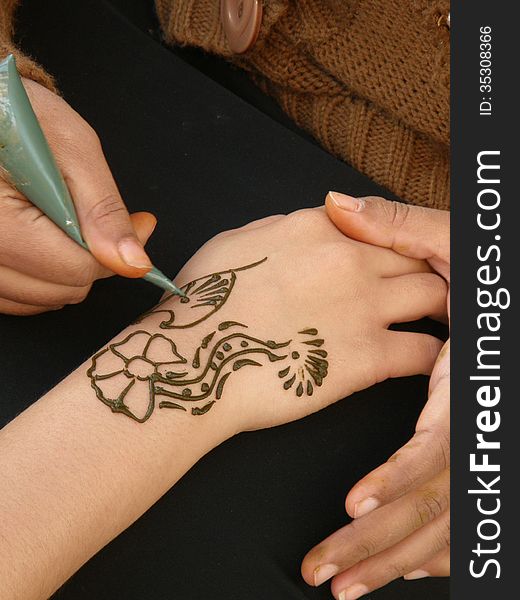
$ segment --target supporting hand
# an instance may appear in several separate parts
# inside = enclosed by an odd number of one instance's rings
[[[410,579],[427,576],[449,575],[449,494],[450,436],[449,340],[439,355],[430,380],[429,399],[419,419],[414,437],[387,461],[355,485],[346,497],[346,509],[354,521],[333,534],[309,552],[302,563],[302,573],[308,583],[318,585],[333,577],[332,591],[339,600],[354,600],[400,576]],[[327,214],[340,230],[351,238],[392,249],[404,256],[425,259],[449,284],[450,249],[449,242],[449,213],[392,202],[379,198],[356,198],[332,192],[326,199]]]

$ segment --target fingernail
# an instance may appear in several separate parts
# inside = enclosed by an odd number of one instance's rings
[[[419,569],[411,572],[405,575],[404,574],[404,579],[407,580],[414,580],[423,578],[428,577],[430,577],[430,574],[426,571]]]
[[[365,200],[362,198],[357,198],[337,192],[329,191],[328,193],[333,202],[338,208],[352,212],[359,212],[363,210],[365,206]]]
[[[141,269],[149,269],[153,266],[147,256],[141,244],[136,239],[130,238],[125,238],[119,242],[118,247],[119,254],[125,263],[130,266]]]
[[[374,510],[379,507],[379,501],[373,497],[369,497],[355,504],[354,509],[354,518],[358,518]]]
[[[324,564],[317,567],[314,571],[314,585],[318,586],[328,580],[339,572],[339,568],[335,565],[331,564]]]
[[[356,600],[361,597],[367,594],[369,590],[367,586],[362,584],[355,584],[340,592],[339,596],[339,600]]]

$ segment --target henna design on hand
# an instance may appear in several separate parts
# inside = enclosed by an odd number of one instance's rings
[[[174,340],[163,334],[152,334],[142,329],[132,332],[121,341],[111,344],[94,355],[87,373],[97,397],[114,412],[123,414],[142,424],[150,417],[158,401],[158,407],[187,411],[186,406],[191,405],[191,414],[196,416],[206,414],[223,395],[225,385],[232,373],[246,367],[261,367],[273,363],[280,363],[277,374],[283,380],[282,389],[287,390],[293,389],[297,397],[312,396],[315,386],[321,386],[328,371],[327,353],[322,347],[325,341],[319,338],[316,328],[309,328],[298,331],[296,338],[285,341],[263,340],[244,331],[249,326],[230,320],[219,323],[217,327],[203,337],[190,362],[179,352]],[[161,308],[172,296],[168,296],[138,320],[138,324],[146,317],[159,314],[168,316],[158,326],[167,330],[194,327],[214,314],[228,299],[237,279],[237,272],[252,268],[264,262],[267,258],[247,266],[217,273],[192,281],[182,288],[188,296],[178,299],[176,310]],[[187,312],[188,303],[190,309],[202,309],[204,314]]]

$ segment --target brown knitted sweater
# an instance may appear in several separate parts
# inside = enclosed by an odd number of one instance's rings
[[[218,0],[156,0],[157,12],[167,43],[197,46],[225,57],[248,71],[262,88],[277,99],[285,111],[301,126],[308,130],[330,151],[402,197],[415,203],[445,209],[449,207],[449,31],[445,23],[449,10],[449,0],[263,0],[263,20],[259,36],[254,46],[243,55],[234,55],[229,49],[220,19]]]
[[[330,151],[403,198],[418,204],[446,209],[449,204],[449,31],[445,24],[450,0],[263,0],[263,19],[259,36],[253,47],[243,55],[234,55],[229,49],[220,18],[220,0],[156,0],[157,12],[166,43],[197,46],[225,57],[248,72],[265,91],[275,97],[287,113],[301,126],[308,130]],[[11,42],[13,12],[18,0],[0,0],[0,57],[13,50]],[[22,74],[52,88],[52,79],[32,61],[15,51]]]

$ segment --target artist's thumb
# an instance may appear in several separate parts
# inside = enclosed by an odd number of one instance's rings
[[[99,142],[85,145],[80,160],[73,160],[62,165],[62,170],[76,208],[82,234],[91,252],[101,265],[112,272],[128,277],[141,277],[152,268],[152,264],[144,249],[144,243],[152,232],[155,225],[155,218],[150,213],[139,213],[131,219],[103,155]]]
[[[336,192],[329,192],[325,203],[328,216],[343,233],[354,239],[375,245],[392,249],[402,255],[414,258],[428,260],[434,269],[449,281],[450,249],[449,227],[450,217],[449,211],[438,210],[385,200],[379,197],[367,197],[357,198]]]

